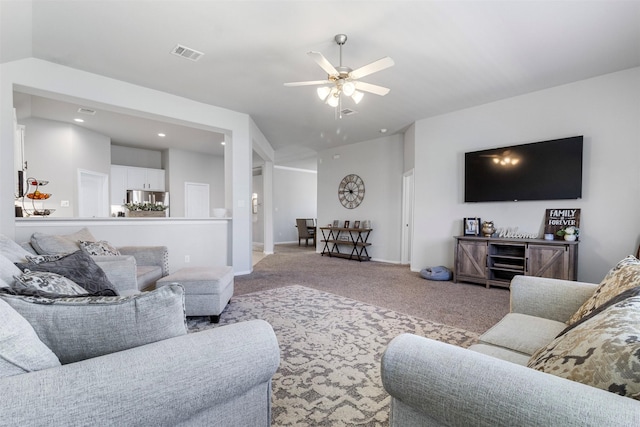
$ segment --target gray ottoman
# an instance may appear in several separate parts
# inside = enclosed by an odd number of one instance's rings
[[[222,312],[228,303],[234,292],[234,276],[232,267],[226,266],[221,267],[189,267],[181,269],[176,272],[162,278],[156,282],[156,288],[169,284],[175,283],[182,285],[185,291],[185,302],[186,316],[210,316],[211,322],[218,323]]]

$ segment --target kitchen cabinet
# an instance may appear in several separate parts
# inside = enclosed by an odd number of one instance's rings
[[[165,191],[165,170],[161,169],[134,167],[115,165],[111,165],[111,172],[110,176],[111,186],[111,205],[121,205],[126,202],[126,190]]]
[[[455,253],[454,282],[463,281],[483,284],[487,287],[493,286],[509,288],[512,278],[516,275],[523,275],[570,280],[577,280],[578,241],[571,242],[562,240],[556,241],[549,241],[538,239],[518,239],[459,236],[456,240]]]
[[[165,171],[161,169],[144,168],[134,167],[127,167],[127,190],[165,191]]]

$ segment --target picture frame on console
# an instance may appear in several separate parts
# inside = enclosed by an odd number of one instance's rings
[[[480,229],[481,219],[478,217],[469,217],[463,219],[463,234],[466,236],[480,236]]]
[[[344,228],[349,228],[350,224],[350,221],[349,220],[345,220],[344,223]]]
[[[354,223],[353,228],[358,229],[360,228],[360,221],[358,220],[356,221],[354,221]]]

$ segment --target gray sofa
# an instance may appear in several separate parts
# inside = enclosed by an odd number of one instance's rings
[[[255,320],[185,335],[98,357],[43,370],[0,378],[0,389],[3,397],[0,401],[0,426],[225,426],[246,427],[269,426],[271,410],[271,379],[279,364],[279,352],[277,340],[270,325],[263,321]]]
[[[94,260],[103,270],[120,295],[126,295],[136,293],[153,288],[157,280],[169,274],[168,257],[168,248],[164,246],[128,246],[115,248],[121,254],[116,256],[110,255],[92,255]],[[24,242],[20,244],[23,249],[33,255],[68,253],[79,249],[78,240],[97,241],[88,229],[84,228],[74,233],[66,235],[53,235],[42,233],[34,233],[29,242]]]
[[[593,294],[598,285],[593,284],[532,277],[518,276],[511,282],[511,311],[500,322],[480,337],[478,343],[466,349],[409,334],[398,336],[390,343],[383,356],[381,367],[383,385],[391,396],[391,426],[625,426],[640,425],[640,401],[532,369],[526,366],[531,355],[539,348],[548,344],[567,326],[564,322]]]

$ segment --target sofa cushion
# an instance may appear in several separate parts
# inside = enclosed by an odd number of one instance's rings
[[[531,356],[502,347],[487,344],[479,343],[470,346],[468,349],[503,360],[523,366],[526,366]]]
[[[111,295],[117,295],[117,293],[104,272],[89,255],[80,249],[55,261],[43,262],[38,264],[32,263],[17,263],[16,265],[23,270],[53,272],[66,277],[82,287],[88,292],[92,294]]]
[[[60,362],[53,352],[40,340],[30,323],[4,301],[0,299],[0,377],[4,377],[50,368],[60,366]]]
[[[509,313],[495,325],[479,337],[479,342],[492,345],[506,348],[529,356],[537,350],[552,341],[566,326],[566,324],[556,321],[528,315],[517,313]]]
[[[14,278],[15,275],[20,275],[21,271],[14,263],[4,256],[0,255],[0,278],[10,286],[14,283],[15,279]]]
[[[25,256],[29,254],[24,248],[12,240],[5,236],[0,234],[0,254],[8,259],[12,262],[25,262]]]
[[[144,290],[150,286],[155,284],[158,279],[162,278],[162,268],[158,266],[144,266],[138,265],[136,268],[137,281],[137,285],[139,290]]]
[[[131,296],[111,297],[89,297],[53,299],[7,295],[0,296],[19,313],[29,321],[42,341],[57,355],[60,361],[64,364],[99,356],[186,334],[187,332],[184,304],[184,291],[180,285],[171,285],[151,292]]]
[[[86,295],[87,291],[69,279],[56,273],[25,270],[22,274],[15,276],[15,283],[13,289],[22,288],[31,289],[37,291],[42,291],[46,293],[60,295]]]
[[[640,296],[633,296],[616,303],[557,338],[534,354],[527,365],[531,368],[625,396],[640,400]]]
[[[629,255],[618,263],[614,268],[610,270],[593,294],[571,317],[566,324],[571,325],[598,308],[598,307],[624,291],[635,287],[640,286],[640,260],[631,255]]]
[[[86,227],[78,231],[67,235],[54,235],[38,232],[34,233],[31,237],[31,244],[38,254],[67,254],[80,250],[79,241],[97,241]]]
[[[89,241],[85,241],[81,240],[79,243],[80,247],[88,253],[93,256],[101,256],[105,255],[110,256],[117,256],[121,255],[119,251],[107,241],[95,241],[97,242]]]

